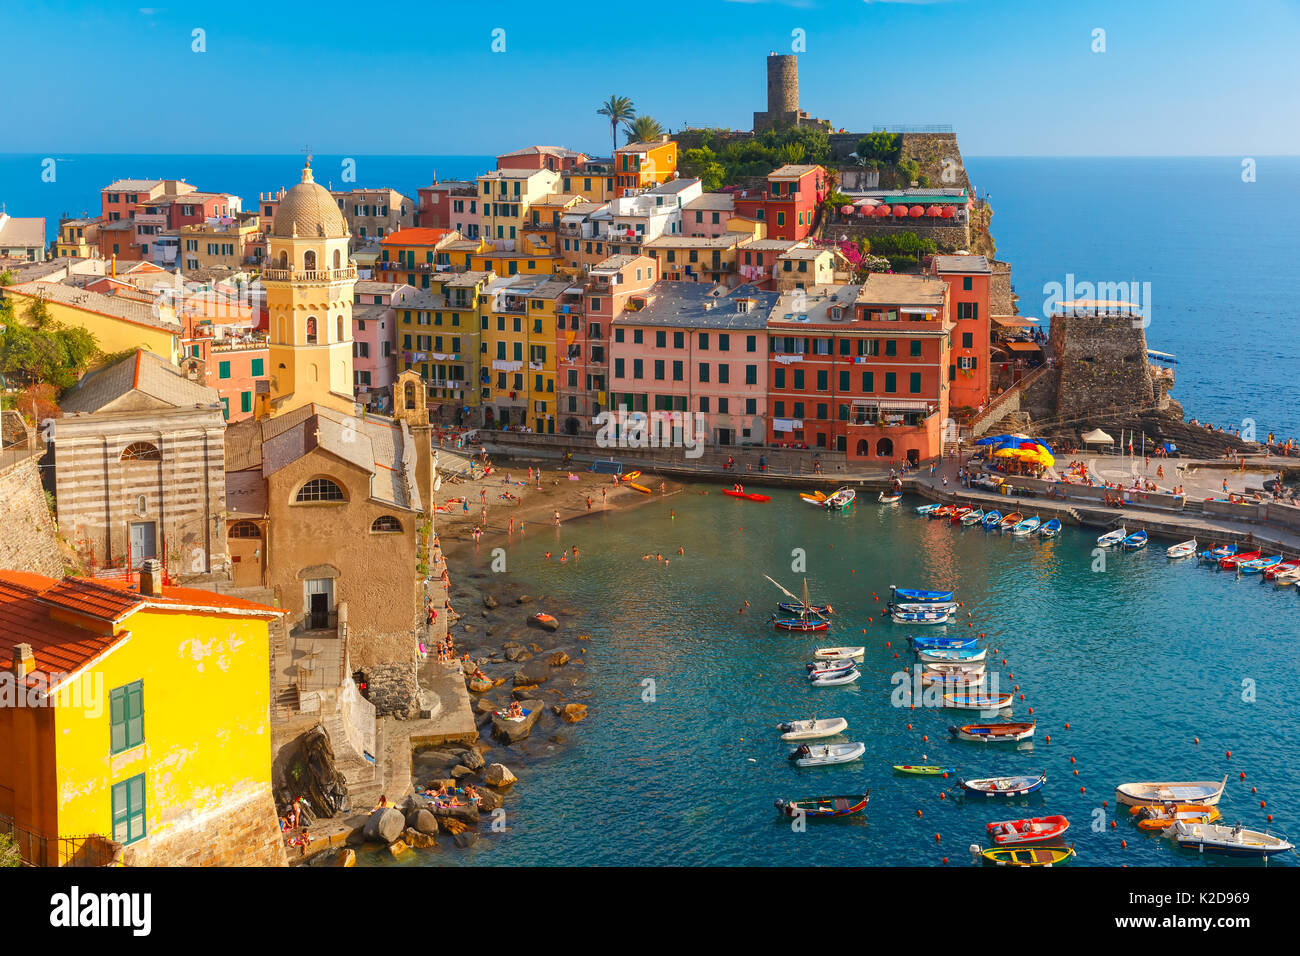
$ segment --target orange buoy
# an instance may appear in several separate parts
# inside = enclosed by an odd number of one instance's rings
[[[1023,701],[1025,700],[1025,696],[1023,693],[1020,695],[1020,699]]]
[[[941,801],[945,800],[946,798],[946,793],[945,793],[941,791],[939,797]]]
[[[907,726],[907,728],[909,731],[913,729],[913,725],[909,723]]]
[[[1070,729],[1070,725],[1067,721],[1064,726],[1065,729]]]
[[[1272,814],[1268,814],[1266,818],[1269,823],[1273,822],[1273,816]]]
[[[1226,752],[1226,757],[1230,759],[1231,757],[1231,751],[1229,750],[1227,751]]]
[[[1085,793],[1086,792],[1086,788],[1084,787],[1080,787],[1080,791],[1081,793]]]
[[[1108,802],[1107,800],[1103,800],[1102,804],[1103,808],[1108,807]]]
[[[1198,737],[1194,737],[1194,742],[1195,744],[1199,744],[1199,739]]]
[[[1253,786],[1252,785],[1251,792],[1253,794],[1257,793],[1257,788]]]
[[[898,652],[895,652],[893,655],[893,656],[896,660],[899,656]]]
[[[981,639],[985,637],[985,635],[982,631],[979,635],[979,636]]]
[[[1240,773],[1240,779],[1244,780],[1246,776],[1245,772],[1244,771]]]
[[[1072,756],[1069,759],[1071,764],[1077,763],[1075,757]]]
[[[892,641],[887,640],[886,643],[886,647],[888,648],[892,647]]]
[[[1003,658],[1002,661],[1002,665],[1005,666],[1006,666],[1007,662],[1005,658]]]
[[[1045,742],[1050,743],[1050,735],[1046,735],[1045,740]]]
[[[916,814],[918,818],[922,817],[922,810],[917,808],[916,813]]]
[[[935,837],[936,843],[940,843],[941,841],[941,834],[939,833],[935,833]]]
[[[852,574],[856,574],[855,569],[851,569],[850,573]]]
[[[942,860],[942,864],[947,865],[949,862],[949,858],[945,857]]]
[[[1034,711],[1032,707],[1028,707],[1028,712],[1032,715]],[[1022,701],[1023,699],[1023,694],[1022,696]]]
[[[947,777],[948,779],[948,773],[949,772],[946,771],[942,772],[942,777],[946,779]]]
[[[1077,776],[1078,774],[1078,770],[1076,769],[1072,771],[1073,775]]]
[[[1261,800],[1260,803],[1260,807],[1265,809],[1266,805],[1266,801]]]
[[[1121,848],[1127,848],[1127,844],[1126,840],[1122,840],[1121,843]]]
[[[928,742],[928,735],[923,735],[923,740],[924,742]]]
[[[1110,823],[1111,828],[1114,829],[1118,826],[1117,825],[1116,821],[1112,820]]]

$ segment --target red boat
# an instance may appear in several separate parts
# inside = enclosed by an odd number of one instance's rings
[[[1054,816],[988,823],[986,828],[995,844],[1004,846],[1055,842],[1061,839],[1070,826],[1065,816],[1055,815]]]
[[[928,513],[927,517],[934,519],[946,517],[950,516],[953,510],[953,505],[944,505]]]
[[[1259,549],[1251,552],[1238,553],[1221,558],[1219,562],[1220,569],[1231,569],[1236,568],[1239,563],[1254,560],[1260,558],[1262,553]]]
[[[951,523],[958,523],[971,511],[971,507],[963,506],[962,507],[956,508],[949,513],[949,519]]]
[[[1300,558],[1294,558],[1282,562],[1267,569],[1263,572],[1264,578],[1271,580],[1281,573],[1287,571],[1300,567]]]
[[[770,501],[770,496],[753,493],[746,493],[728,489],[724,489],[723,494],[734,497],[760,502],[765,502]]]
[[[776,628],[788,631],[809,632],[827,631],[829,625],[826,620],[802,619],[778,619],[774,617],[773,622]]]

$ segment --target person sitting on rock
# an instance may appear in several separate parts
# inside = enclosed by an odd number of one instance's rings
[[[522,718],[524,715],[520,701],[512,701],[507,711],[507,716],[510,718]]]
[[[481,798],[474,787],[469,784],[465,784],[464,791],[467,801],[471,804],[476,805],[480,802]]]

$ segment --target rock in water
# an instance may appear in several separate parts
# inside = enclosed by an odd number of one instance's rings
[[[565,704],[560,713],[560,717],[566,722],[571,723],[575,723],[585,719],[587,712],[587,706],[583,704],[573,703]]]
[[[518,661],[526,652],[524,646],[516,642],[506,642],[503,646],[503,655],[507,661]]]
[[[355,851],[349,848],[343,848],[337,854],[333,865],[337,867],[354,867],[356,863]]]
[[[406,815],[408,833],[413,830],[422,834],[435,835],[440,831],[436,816],[427,809],[420,808],[409,810]]]
[[[460,755],[459,763],[473,771],[481,769],[485,766],[485,762],[482,756],[477,750],[469,749]]]
[[[402,842],[410,847],[422,849],[433,848],[437,846],[436,840],[433,835],[424,833],[413,829],[407,829],[404,834]]]
[[[455,845],[460,848],[467,848],[477,843],[479,839],[479,834],[475,831],[467,830],[455,835],[454,840]]]
[[[522,709],[527,713],[522,719],[512,720],[505,719],[498,713],[492,716],[493,731],[498,738],[508,743],[513,743],[526,738],[541,715],[544,702],[536,699],[520,701]]]
[[[389,845],[388,849],[391,855],[396,857],[404,853],[409,852],[410,848],[402,840],[398,840]]]
[[[487,766],[484,775],[484,782],[491,786],[504,788],[512,785],[518,780],[515,776],[504,764],[494,763]]]
[[[494,609],[498,607],[498,602],[495,597],[490,594],[484,594],[482,600],[484,607],[488,609]]]
[[[480,797],[478,807],[481,812],[490,813],[501,807],[504,801],[501,795],[489,789],[483,788],[478,791]]]
[[[550,667],[561,667],[568,663],[570,659],[568,655],[562,651],[557,651],[549,658],[548,663]]]
[[[401,812],[393,808],[378,808],[371,813],[364,826],[364,836],[367,841],[391,844],[398,840],[406,826],[406,822]]]

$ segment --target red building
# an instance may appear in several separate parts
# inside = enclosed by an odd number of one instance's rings
[[[557,172],[565,172],[587,159],[586,155],[580,152],[561,147],[532,145],[497,156],[497,169],[545,169]]]
[[[948,285],[950,306],[954,322],[948,371],[948,379],[951,385],[949,402],[953,410],[969,408],[977,412],[988,402],[990,387],[990,344],[991,340],[990,287],[992,270],[986,258],[978,255],[938,255],[932,259],[931,274],[943,280]]]
[[[481,219],[477,207],[477,183],[462,181],[443,181],[418,189],[418,207],[416,215],[416,227],[455,230],[468,238],[477,238],[477,231],[471,234],[466,228],[470,223],[476,227]]]
[[[805,238],[812,230],[821,204],[828,197],[830,189],[825,170],[820,165],[785,165],[768,174],[766,190],[744,190],[733,194],[734,216],[765,222],[767,230],[767,238],[798,240]]]
[[[948,414],[947,362],[950,322],[947,286],[937,278],[873,273],[863,285],[820,286],[783,293],[768,322],[769,364],[768,372],[769,442],[781,446],[820,448],[845,452],[851,464],[873,461],[888,466],[905,460],[917,462],[942,453],[942,425]]]

